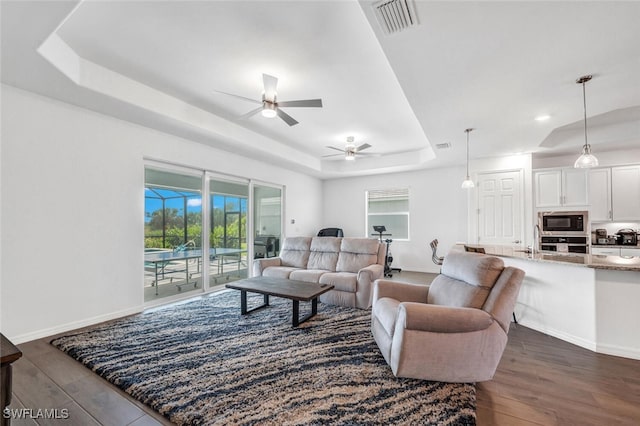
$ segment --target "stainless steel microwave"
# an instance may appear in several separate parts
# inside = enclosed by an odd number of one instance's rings
[[[584,211],[566,211],[562,212],[554,211],[552,212],[539,212],[538,217],[538,223],[543,234],[550,235],[568,235],[587,234],[588,220],[588,212]]]

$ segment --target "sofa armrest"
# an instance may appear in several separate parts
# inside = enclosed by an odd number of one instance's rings
[[[271,266],[281,266],[281,260],[278,256],[273,258],[265,258],[255,259],[253,262],[253,276],[262,276],[264,269]]]
[[[384,266],[377,264],[373,264],[359,270],[357,278],[358,282],[365,280],[372,283],[376,280],[382,277],[384,272]],[[362,276],[366,274],[366,277]]]
[[[493,317],[486,312],[480,309],[443,306],[422,303],[404,302],[399,305],[398,310],[398,319],[396,324],[404,324],[405,329],[439,333],[462,333],[478,331],[486,329],[491,326],[494,321]]]
[[[403,302],[409,302],[426,303],[429,289],[429,285],[421,285],[398,282],[382,279],[378,279],[374,284],[374,288],[373,301],[379,300],[380,298],[387,297]]]

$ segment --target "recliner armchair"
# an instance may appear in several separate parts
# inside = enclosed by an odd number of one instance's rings
[[[380,279],[374,283],[372,314],[372,335],[395,376],[447,382],[473,382],[490,380],[494,374],[506,345],[511,316],[524,275],[522,270],[512,267],[506,267],[500,258],[474,253],[452,251],[445,257],[442,267],[442,273],[428,286],[403,283]]]

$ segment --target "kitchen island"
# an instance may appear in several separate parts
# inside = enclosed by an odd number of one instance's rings
[[[547,252],[532,253],[509,246],[482,246],[485,252],[503,258],[505,265],[521,268],[526,274],[519,295],[515,313],[519,323],[525,326],[597,352],[640,360],[640,279],[640,257],[579,254],[559,254]],[[453,249],[463,249],[461,245]]]

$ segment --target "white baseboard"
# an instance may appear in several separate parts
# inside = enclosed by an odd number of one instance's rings
[[[38,339],[93,325],[103,322],[142,312],[144,308],[142,305],[137,307],[131,308],[85,319],[69,323],[20,335],[10,337],[10,339],[15,345]]]
[[[572,335],[562,331],[544,327],[539,324],[527,321],[523,318],[522,320],[518,319],[518,324],[535,330],[540,332],[598,353],[622,357],[631,359],[640,360],[640,350],[636,348],[613,345],[603,344]]]
[[[638,360],[640,360],[640,350],[634,348],[630,348],[613,345],[601,344],[597,344],[597,352],[600,353],[627,358]]]
[[[597,352],[597,346],[596,342],[566,333],[566,332],[543,326],[537,323],[528,321],[524,318],[518,320],[519,324],[532,329],[559,339],[595,352]]]

